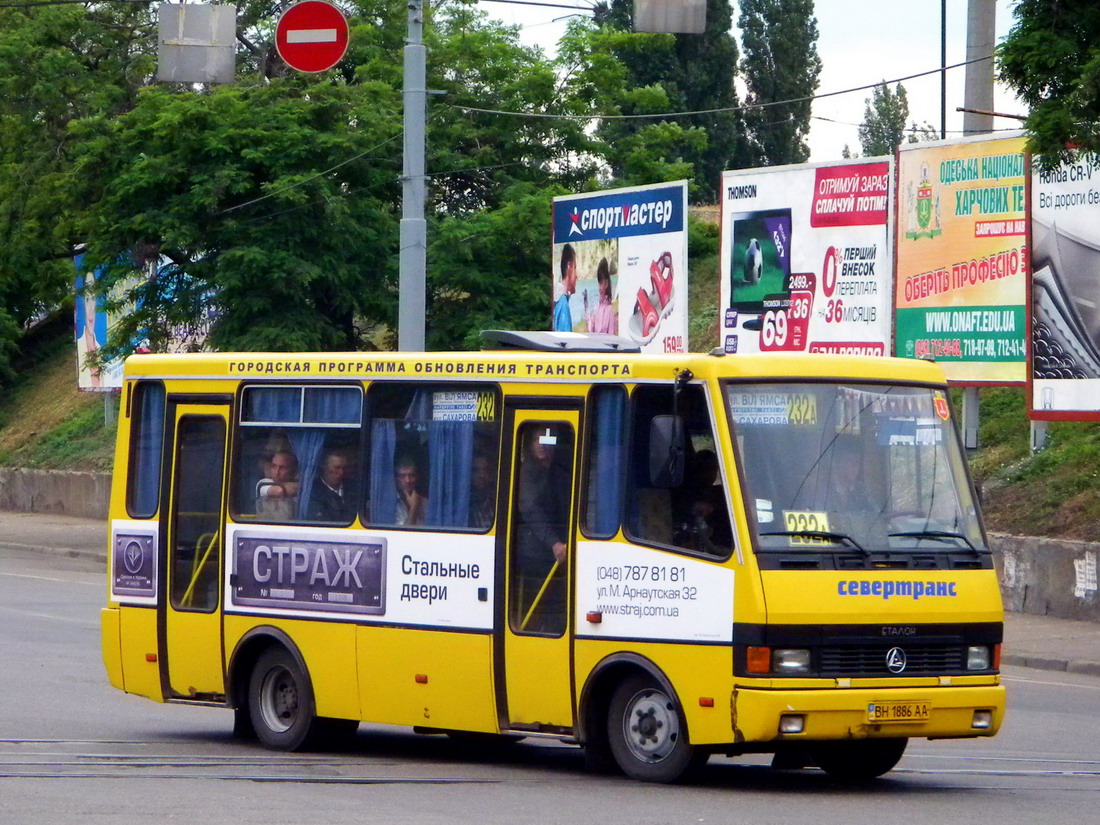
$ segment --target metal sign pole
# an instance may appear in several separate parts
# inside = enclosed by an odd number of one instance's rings
[[[423,42],[423,21],[425,0],[408,0],[407,37],[404,52],[404,128],[402,218],[400,222],[398,348],[402,351],[423,351],[425,347],[426,277],[426,226],[425,213],[426,191],[425,162],[426,90],[426,49]]]

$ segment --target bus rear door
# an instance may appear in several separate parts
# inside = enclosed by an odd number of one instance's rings
[[[498,580],[507,582],[504,598],[498,600],[496,677],[501,728],[554,731],[573,728],[573,711],[569,621],[572,566],[576,448],[580,405],[554,409],[509,406],[505,424],[505,455],[511,458],[504,468],[508,518],[506,530],[500,532],[506,571]]]

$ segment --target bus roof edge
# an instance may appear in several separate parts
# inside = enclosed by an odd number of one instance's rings
[[[629,353],[640,353],[641,349],[639,345],[625,338],[609,334],[533,331],[485,330],[481,332],[482,350],[518,350],[548,352]]]

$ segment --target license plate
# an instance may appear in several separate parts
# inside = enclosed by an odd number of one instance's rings
[[[924,722],[930,718],[930,702],[877,702],[868,704],[867,717],[868,722],[877,724],[895,722]]]

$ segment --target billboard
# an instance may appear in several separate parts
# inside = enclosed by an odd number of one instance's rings
[[[896,354],[903,357],[933,358],[942,365],[949,379],[961,383],[1011,384],[1026,381],[1026,274],[1027,270],[1025,164],[1022,136],[990,140],[986,137],[956,141],[903,145],[898,154],[895,306]]]
[[[75,336],[77,353],[78,389],[89,391],[109,391],[121,388],[123,363],[120,358],[93,367],[93,359],[99,349],[107,344],[108,332],[118,320],[105,310],[106,299],[95,291],[96,275],[95,271],[86,271],[83,264],[84,254],[79,254],[73,258],[76,271],[75,285]]]
[[[774,351],[885,355],[890,351],[892,266],[889,238],[891,160],[883,157],[837,163],[797,165],[723,172],[721,195],[720,299],[722,322],[721,341],[727,353],[749,353]]]
[[[1030,391],[1031,418],[1040,419],[1100,419],[1100,164],[1100,156],[1082,154],[1076,163],[1065,164],[1050,172],[1032,171],[1030,201],[1031,216],[1032,316]]]
[[[156,274],[162,286],[181,276],[175,264],[165,257],[147,264],[144,270],[135,269],[133,277],[116,282],[106,297],[98,293],[95,286],[99,273],[85,267],[82,253],[74,256],[75,278],[75,305],[74,318],[78,373],[78,389],[86,391],[109,391],[121,389],[124,363],[121,357],[93,367],[94,356],[107,343],[109,334],[134,305],[122,299],[145,279]],[[206,350],[206,340],[215,317],[214,301],[211,293],[205,306],[205,316],[194,326],[173,326],[167,330],[166,340],[156,345],[158,351],[177,353]],[[132,350],[150,352],[150,341],[146,330],[132,341]],[[108,313],[107,304],[119,304],[118,308]]]
[[[643,352],[686,352],[688,347],[687,314],[687,181],[558,197],[553,200],[553,243],[552,260],[553,304],[551,329],[562,332],[595,332],[621,335],[640,345]]]

